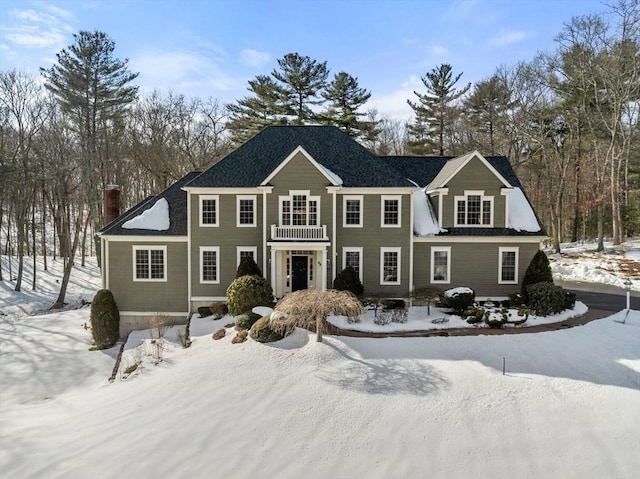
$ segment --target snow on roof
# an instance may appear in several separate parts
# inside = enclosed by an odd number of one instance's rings
[[[508,198],[508,222],[507,227],[515,229],[516,231],[539,232],[541,228],[531,206],[520,188],[516,187],[511,192]]]
[[[167,201],[165,198],[161,198],[149,209],[137,216],[125,222],[121,227],[125,229],[133,229],[154,230],[161,231],[168,230],[170,226],[169,211],[169,206]]]
[[[319,164],[319,166],[323,169],[325,173],[332,181],[335,185],[341,186],[343,185],[343,181],[341,177],[336,174],[328,168],[323,165]]]
[[[431,204],[426,195],[426,188],[417,189],[413,194],[414,210],[414,233],[418,236],[433,236],[442,232],[446,232],[447,230],[440,228],[438,222],[436,215]]]

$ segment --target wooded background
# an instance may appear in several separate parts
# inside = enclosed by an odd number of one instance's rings
[[[346,71],[331,74],[327,64],[297,53],[285,54],[274,70],[257,76],[248,82],[248,95],[229,105],[212,98],[188,98],[177,93],[156,91],[142,97],[135,83],[138,74],[130,71],[126,61],[115,57],[115,43],[105,32],[77,32],[73,43],[58,53],[56,63],[37,77],[18,71],[0,71],[0,253],[19,257],[16,272],[0,261],[0,279],[14,279],[16,291],[22,288],[24,259],[38,255],[50,255],[67,258],[67,269],[56,306],[62,305],[74,256],[95,255],[94,234],[104,225],[103,192],[107,184],[120,184],[122,211],[150,195],[158,193],[190,171],[206,169],[266,125],[328,124],[337,126],[378,155],[423,155],[454,156],[476,149],[484,155],[507,155],[546,227],[557,252],[561,242],[595,239],[601,251],[606,237],[616,244],[640,231],[640,141],[637,122],[640,114],[640,17],[638,0],[621,0],[604,13],[573,18],[556,39],[554,50],[509,66],[497,66],[492,76],[472,85],[449,64],[436,65],[422,77],[424,88],[406,100],[415,114],[409,122],[386,117],[366,106],[371,93]],[[37,287],[35,272],[30,287]]]

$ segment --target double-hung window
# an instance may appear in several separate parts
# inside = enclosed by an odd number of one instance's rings
[[[280,226],[319,226],[320,222],[320,198],[317,196],[310,196],[308,191],[291,191],[289,196],[281,196],[279,200],[280,204]]]
[[[451,282],[450,276],[451,262],[451,247],[431,247],[431,283],[436,284],[447,284]]]
[[[217,227],[219,224],[219,195],[200,195],[199,200],[199,212],[200,226],[205,227]]]
[[[498,284],[518,284],[518,271],[519,249],[518,247],[499,247],[499,257]]]
[[[362,282],[362,267],[363,247],[343,247],[343,268],[346,268],[348,266],[352,267],[358,275],[361,282]]]
[[[395,196],[381,196],[381,227],[401,227],[401,196],[393,195]]]
[[[133,281],[166,281],[167,274],[166,255],[166,246],[133,246],[133,261],[134,265],[133,272]]]
[[[493,196],[485,196],[483,191],[465,191],[464,196],[455,196],[455,226],[493,226]]]
[[[256,195],[237,195],[237,227],[254,227],[257,225],[256,220]]]
[[[363,209],[363,196],[345,195],[343,198],[343,227],[362,227]]]
[[[204,284],[220,284],[220,248],[216,246],[200,246],[200,282]]]
[[[401,248],[397,247],[384,247],[380,249],[380,285],[398,285],[402,282],[400,281],[401,267]]]

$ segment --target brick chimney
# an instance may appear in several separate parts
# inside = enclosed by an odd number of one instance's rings
[[[105,193],[105,224],[108,224],[115,220],[120,214],[120,187],[114,184],[110,184],[106,186]]]

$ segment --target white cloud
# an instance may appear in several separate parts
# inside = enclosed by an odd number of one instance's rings
[[[448,54],[449,50],[445,47],[441,45],[432,45],[430,48],[431,53],[435,56],[442,57]]]
[[[512,44],[517,43],[531,36],[531,35],[526,32],[522,31],[503,31],[499,34],[489,39],[488,43],[492,45],[499,46],[503,46]]]
[[[129,66],[132,71],[141,72],[136,82],[147,90],[159,89],[180,92],[188,90],[199,96],[208,96],[201,91],[210,91],[212,96],[217,96],[217,92],[230,90],[236,86],[237,82],[231,77],[222,71],[218,63],[211,57],[197,52],[185,51],[164,51],[162,52],[147,52],[143,54],[134,56],[130,59]]]
[[[268,53],[259,51],[254,49],[246,49],[241,52],[239,61],[242,64],[249,67],[260,67],[267,63],[270,59],[270,55]]]
[[[399,88],[383,95],[373,95],[367,104],[368,108],[376,108],[381,116],[386,116],[395,120],[407,121],[413,118],[413,111],[407,103],[407,100],[415,100],[416,98],[414,91],[422,89],[423,85],[419,77],[415,75],[411,75],[408,79],[401,84]]]
[[[0,31],[3,38],[11,45],[16,48],[43,48],[58,49],[62,47],[68,38],[68,34],[74,30],[65,22],[74,18],[73,14],[65,10],[47,5],[42,5],[47,11],[28,9],[14,9],[10,10]]]

